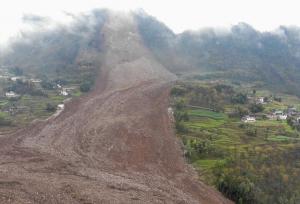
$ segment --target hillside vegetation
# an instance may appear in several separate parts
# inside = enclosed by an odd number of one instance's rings
[[[291,204],[300,202],[300,186],[298,180],[300,173],[299,164],[300,132],[288,124],[287,120],[270,119],[266,117],[272,110],[283,109],[293,106],[299,107],[300,99],[293,100],[293,96],[284,95],[280,101],[271,100],[268,94],[269,102],[264,104],[258,104],[248,96],[258,98],[268,92],[262,90],[249,92],[248,90],[228,85],[202,82],[180,82],[172,89],[175,123],[178,136],[182,139],[186,158],[198,171],[201,178],[209,184],[214,186],[225,195],[238,203],[278,203]],[[249,114],[256,115],[256,122],[246,123],[240,119]]]

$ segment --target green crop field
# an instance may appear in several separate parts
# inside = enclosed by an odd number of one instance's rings
[[[204,109],[199,109],[193,108],[188,110],[188,114],[193,117],[205,117],[217,120],[222,120],[226,118],[226,115],[222,113],[212,111]]]

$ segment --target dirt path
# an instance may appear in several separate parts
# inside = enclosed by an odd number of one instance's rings
[[[195,174],[187,167],[167,113],[169,88],[175,77],[157,62],[153,58],[140,39],[133,18],[127,14],[111,14],[103,30],[105,41],[105,55],[101,56],[104,60],[102,71],[94,91],[87,96],[67,104],[63,112],[58,116],[47,121],[37,122],[13,135],[8,135],[0,138],[0,203],[129,203],[229,203],[220,194],[200,183],[196,182]]]

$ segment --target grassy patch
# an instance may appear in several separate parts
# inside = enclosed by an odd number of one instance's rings
[[[218,127],[224,124],[225,122],[225,120],[215,120],[208,118],[206,119],[199,119],[197,120],[193,119],[189,120],[191,121],[185,122],[185,124],[188,128],[197,129],[204,129]]]
[[[274,142],[286,142],[294,140],[300,140],[300,138],[294,138],[286,136],[278,135],[274,136],[272,136],[268,137],[268,140]]]
[[[204,170],[211,170],[216,164],[220,162],[224,162],[224,160],[220,159],[200,159],[202,160],[198,160],[192,164],[198,168]]]
[[[73,96],[78,97],[82,95],[82,92],[80,90],[76,90],[72,95]]]
[[[216,120],[222,120],[226,118],[226,115],[224,113],[216,112],[204,109],[200,109],[192,108],[194,109],[189,109],[188,112],[189,116],[194,117],[205,117],[210,118]]]

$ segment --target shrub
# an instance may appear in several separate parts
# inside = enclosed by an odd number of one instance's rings
[[[179,111],[183,110],[183,109],[185,106],[185,101],[182,99],[178,100],[175,102],[175,109]]]
[[[234,95],[234,97],[233,95],[231,99],[232,103],[239,104],[245,104],[247,101],[247,95],[242,93],[238,93]]]
[[[274,96],[274,101],[281,102],[282,102],[282,98]]]
[[[52,104],[48,103],[47,102],[46,109],[48,112],[52,112],[56,111],[56,106]]]
[[[264,109],[263,105],[261,104],[251,104],[249,108],[252,113],[258,113],[263,111]]]
[[[185,94],[186,90],[184,87],[178,86],[174,86],[176,87],[172,88],[171,93],[171,95],[176,96],[181,96]]]
[[[41,84],[42,88],[49,90],[53,90],[54,88],[54,83],[53,83],[46,81],[42,81]]]
[[[249,114],[249,113],[248,109],[245,108],[240,106],[236,106],[235,108],[234,106],[234,111],[229,114],[229,117],[235,118],[234,117],[242,118],[244,116]]]
[[[176,121],[175,123],[175,127],[177,131],[177,132],[182,133],[187,133],[188,131],[188,130],[182,122]]]
[[[257,129],[256,128],[248,127],[246,131],[246,134],[249,136],[255,137],[257,134]]]
[[[80,91],[85,92],[91,91],[90,90],[92,86],[92,83],[88,81],[85,81],[81,83],[80,87]]]
[[[39,89],[35,89],[33,90],[29,93],[29,94],[33,96],[48,96],[46,93]]]
[[[8,119],[2,114],[0,116],[0,126],[8,126],[12,124],[12,121]]]
[[[246,177],[242,177],[238,175],[231,174],[227,174],[225,173],[222,177],[218,179],[217,183],[217,187],[219,191],[220,191],[224,194],[229,198],[235,201],[237,202],[235,203],[241,204],[245,203],[246,204],[257,203],[256,199],[255,198],[255,186],[253,182],[249,179]]]

